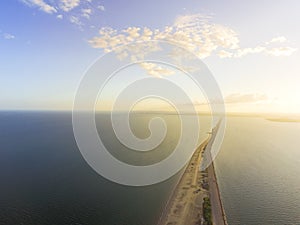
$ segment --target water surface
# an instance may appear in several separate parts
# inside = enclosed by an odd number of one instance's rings
[[[7,225],[42,225],[80,224],[89,225],[155,225],[159,218],[171,191],[178,178],[178,174],[163,183],[144,187],[129,187],[110,182],[97,174],[89,167],[82,157],[77,147],[73,134],[70,113],[46,112],[0,112],[0,224]],[[132,164],[145,165],[161,160],[171,153],[178,137],[180,129],[176,115],[161,115],[165,120],[169,128],[166,140],[154,151],[147,155],[134,154],[120,144],[113,135],[107,115],[100,114],[96,116],[97,125],[100,134],[103,139],[110,147],[111,154]],[[135,115],[132,121],[133,129],[139,137],[146,138],[149,132],[147,124],[151,117],[160,115],[144,115]],[[203,140],[206,136],[206,131],[200,135]]]
[[[216,168],[222,196],[229,224],[238,225],[238,224],[249,225],[261,224],[265,225],[300,224],[300,180],[299,176],[300,172],[300,123],[285,122],[274,122],[259,118],[233,117],[228,119],[226,134],[221,150],[216,160]]]

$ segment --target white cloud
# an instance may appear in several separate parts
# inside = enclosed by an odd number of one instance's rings
[[[76,25],[81,28],[82,28],[83,24],[78,17],[74,16],[70,16],[69,19],[70,22]]]
[[[176,18],[174,22],[174,26],[180,28],[189,28],[193,29],[196,27],[202,26],[203,25],[207,23],[211,17],[212,16],[197,14],[188,14],[186,15],[181,15]]]
[[[289,46],[281,47],[273,47],[261,46],[257,46],[253,48],[248,48],[240,49],[234,54],[228,57],[235,57],[237,58],[245,56],[250,54],[254,54],[263,53],[268,55],[277,57],[282,56],[289,56],[291,55],[298,50],[297,48],[287,47]]]
[[[102,11],[105,11],[105,7],[102,5],[98,5],[100,6],[97,6],[98,9]]]
[[[252,54],[262,53],[266,51],[266,47],[260,46],[255,46],[257,47],[248,48],[238,49],[237,51],[233,56],[237,58],[239,58],[247,55]]]
[[[128,27],[122,30],[118,30],[108,27],[100,29],[99,35],[92,38],[89,42],[93,48],[100,48],[105,52],[109,52],[114,50],[118,47],[126,45],[131,43],[152,40],[152,41],[159,40],[168,41],[184,48],[192,52],[200,58],[205,58],[213,54],[217,54],[221,58],[237,58],[252,54],[259,54],[263,53],[267,55],[278,56],[288,56],[298,49],[282,46],[274,48],[271,43],[282,43],[286,42],[286,37],[277,37],[264,44],[252,47],[242,48],[239,46],[240,41],[238,33],[234,30],[227,26],[210,22],[210,17],[197,14],[191,14],[193,15],[178,16],[172,26],[167,26],[162,29],[152,29],[145,27]],[[120,58],[129,57],[133,60],[142,60],[144,55],[149,51],[155,51],[155,44],[150,48],[144,44],[144,46],[139,45],[140,52],[138,54],[137,49],[126,49],[126,54],[119,52]],[[180,53],[172,53],[175,54],[180,55]]]
[[[83,8],[85,9],[81,9],[82,15],[84,17],[88,19],[89,19],[91,14],[92,14],[92,9],[88,8]]]
[[[274,56],[289,56],[291,55],[296,51],[298,50],[296,48],[286,47],[276,47],[278,48],[274,48],[267,50],[267,54]]]
[[[54,7],[48,4],[42,0],[20,0],[24,3],[32,7],[39,7],[39,9],[45,12],[50,14],[58,12],[56,11],[58,10]]]
[[[3,38],[8,40],[13,39],[15,39],[15,36],[11,34],[7,33],[4,33],[3,36]]]
[[[163,30],[156,29],[152,30],[148,28],[133,27],[129,27],[121,31],[115,30],[111,28],[100,29],[100,36],[92,38],[90,42],[93,47],[97,48],[101,48],[106,52],[111,50],[112,48],[130,43],[135,41],[156,40],[164,40],[173,42],[191,51],[201,58],[207,57],[217,51],[217,55],[222,58],[241,57],[250,54],[266,53],[272,55],[284,55],[288,56],[296,50],[288,47],[280,48],[272,48],[266,45],[258,45],[254,47],[242,48],[239,45],[240,40],[236,31],[226,26],[209,22],[209,17],[196,14],[191,15],[179,16],[177,18],[172,26],[166,26]],[[282,36],[274,38],[266,43],[273,43],[277,42],[281,43],[286,42],[286,38]]]
[[[270,42],[271,43],[276,43],[277,42],[282,43],[287,41],[287,38],[283,36],[279,36],[279,37],[272,38]]]
[[[218,24],[208,23],[208,17],[197,14],[178,17],[172,26],[167,26],[161,30],[157,29],[152,30],[146,27],[145,28],[135,27],[129,27],[120,31],[110,28],[100,29],[100,36],[92,38],[90,41],[91,45],[96,48],[101,48],[106,52],[111,50],[112,48],[130,43],[135,41],[158,40],[163,40],[175,43],[203,58],[210,56],[215,51],[222,48],[227,49],[234,50],[239,48],[239,42],[238,35],[235,31],[228,27]],[[224,55],[221,51],[222,56]]]
[[[231,58],[233,55],[233,53],[223,50],[220,51],[216,54],[221,58]]]
[[[267,95],[259,93],[249,93],[247,94],[235,93],[230,95],[229,95],[225,97],[224,102],[228,104],[245,103],[254,103],[268,100],[268,99]]]
[[[145,69],[149,75],[150,75],[161,78],[163,76],[171,75],[175,73],[173,70],[169,69],[166,68],[158,65],[159,64],[154,63],[150,63],[142,62],[144,63],[140,63],[141,67]]]
[[[80,2],[80,0],[60,0],[60,7],[63,11],[68,12],[75,8],[75,7],[79,6]]]
[[[55,14],[56,18],[59,19],[67,18],[72,24],[76,24],[82,31],[85,25],[89,27],[93,26],[86,21],[86,24],[82,23],[84,17],[89,20],[94,13],[101,13],[98,11],[105,11],[105,7],[98,2],[91,0],[18,0],[30,7],[39,7],[39,9],[47,13],[51,14]]]
[[[239,41],[236,32],[229,28],[221,25],[214,24],[198,23],[202,26],[193,27],[185,17],[184,22],[178,22],[178,18],[174,26],[167,26],[163,29],[159,30],[158,29],[152,30],[146,27],[142,28],[138,27],[129,27],[121,31],[115,30],[111,28],[105,28],[100,30],[100,36],[92,38],[90,41],[91,45],[96,48],[102,48],[106,52],[115,47],[127,44],[137,41],[158,40],[166,40],[177,44],[193,52],[201,58],[204,58],[211,55],[216,50],[219,48],[237,49]]]

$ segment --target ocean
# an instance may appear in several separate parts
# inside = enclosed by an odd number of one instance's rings
[[[300,225],[300,180],[299,176],[300,172],[300,123],[288,122],[275,122],[260,118],[236,117],[227,118],[227,129],[222,147],[216,159],[215,166],[218,181],[224,206],[229,225],[296,225]]]
[[[107,180],[100,176],[89,167],[82,157],[78,149],[73,135],[71,114],[66,112],[0,112],[0,224],[7,225],[48,225],[75,224],[80,225],[155,225],[159,218],[171,191],[179,177],[179,173],[162,183],[143,187],[130,187],[117,184]],[[273,122],[260,118],[235,118],[228,118],[226,135],[215,165],[225,209],[229,224],[300,224],[300,180],[297,176],[300,171],[299,135],[300,127],[298,123],[285,123]],[[175,145],[179,134],[178,119],[176,115],[161,115],[165,120],[169,128],[166,140],[154,151],[146,157],[130,152],[126,154],[119,154],[118,149],[126,150],[112,135],[110,126],[106,115],[98,114],[96,118],[99,131],[104,142],[111,146],[111,154],[118,158],[133,164],[139,165],[153,163],[166,157]],[[134,116],[133,123],[133,130],[139,137],[144,138],[149,134],[149,130],[145,129],[149,120],[155,115],[139,114]],[[202,132],[199,137],[199,143],[207,137],[208,125],[204,122],[208,119],[201,117],[203,123]]]
[[[179,173],[159,184],[141,187],[130,187],[114,183],[100,176],[90,168],[83,158],[76,144],[73,133],[71,112],[0,112],[0,225],[66,225],[70,224],[93,225],[152,225],[156,224],[173,188],[179,177]],[[111,147],[110,151],[113,156],[126,162],[137,165],[148,165],[164,158],[171,152],[180,134],[177,115],[163,115],[168,127],[168,132],[165,140],[152,153],[144,155],[131,152],[124,154],[126,148],[118,142],[113,135],[109,121],[109,116],[105,114],[96,114],[98,132],[105,143]],[[133,125],[133,131],[141,138],[149,136],[148,123],[150,119],[160,115],[134,114]],[[203,141],[207,135],[205,131],[201,137]]]

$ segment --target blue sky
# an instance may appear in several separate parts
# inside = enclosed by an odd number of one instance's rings
[[[74,96],[79,82],[88,66],[109,47],[101,45],[99,30],[104,27],[109,27],[118,34],[122,34],[122,30],[129,28],[141,28],[140,34],[146,26],[152,33],[156,28],[163,32],[166,26],[176,27],[176,23],[186,20],[191,21],[202,16],[209,17],[207,23],[216,46],[211,46],[206,55],[198,54],[208,66],[218,82],[225,97],[229,111],[274,112],[300,112],[300,94],[298,88],[300,81],[299,49],[300,41],[300,32],[298,28],[300,20],[300,1],[267,1],[263,0],[249,1],[201,1],[197,0],[179,1],[125,1],[71,0],[5,0],[0,2],[0,109],[71,109]],[[224,43],[218,44],[216,37],[221,31],[226,33],[229,44]],[[233,47],[237,41],[239,47]],[[97,41],[92,44],[91,40]]]

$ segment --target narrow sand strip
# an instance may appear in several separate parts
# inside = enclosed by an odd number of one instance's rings
[[[199,167],[202,157],[202,152],[209,140],[205,140],[195,152],[176,186],[173,191],[168,202],[164,211],[157,225],[192,225],[201,224],[202,218],[202,208],[203,198],[209,196],[208,191],[203,188],[203,179],[206,179],[207,184],[207,172],[199,172]]]
[[[210,197],[212,213],[212,220],[214,225],[227,225],[226,217],[225,215],[217,182],[213,162],[206,171],[199,171],[200,163],[203,158],[202,154],[204,150],[210,151],[210,149],[214,140],[220,124],[220,122],[213,130],[209,138],[201,144],[199,148],[196,150],[177,184],[172,192],[165,208],[157,225],[194,225],[203,224],[203,197]],[[210,190],[207,190],[208,186]]]
[[[207,167],[208,174],[209,194],[211,204],[212,216],[212,221],[214,225],[228,225],[227,222],[225,211],[223,206],[219,188],[217,180],[214,166],[214,162],[211,160],[212,162],[208,168]],[[216,126],[212,131],[210,140],[207,146],[207,148],[210,152],[211,149],[218,131],[221,121],[219,121],[219,122]],[[210,153],[209,155],[208,153],[208,157],[211,157]]]
[[[221,198],[219,189],[216,177],[213,161],[212,163],[208,169],[208,175],[209,189],[209,193],[211,205],[212,213],[212,218],[213,224],[218,225],[228,225],[227,222],[225,213]]]

